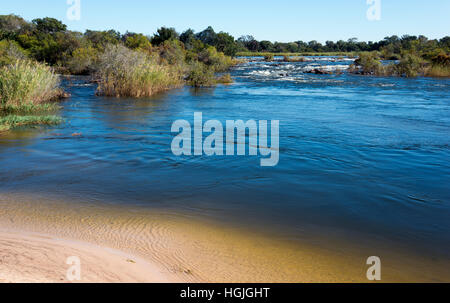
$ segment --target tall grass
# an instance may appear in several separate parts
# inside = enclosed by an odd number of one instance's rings
[[[268,62],[273,61],[274,59],[274,55],[272,54],[268,54],[264,56],[264,60]]]
[[[19,60],[12,64],[0,68],[0,109],[8,106],[19,107],[23,105],[38,104],[58,98],[61,94],[59,87],[60,81],[59,77],[46,65],[39,63],[26,60]]]
[[[425,69],[425,76],[430,77],[446,77],[446,78],[450,77],[450,66],[434,65],[433,65]]]
[[[57,103],[47,103],[37,104],[27,103],[29,104],[13,105],[8,105],[0,107],[0,115],[27,115],[34,114],[32,115],[41,114],[47,114],[52,112],[56,112],[60,107]]]
[[[18,126],[42,124],[50,125],[59,123],[61,120],[58,116],[48,115],[49,111],[55,111],[58,107],[55,103],[47,103],[62,96],[62,91],[59,87],[60,79],[48,66],[43,64],[26,60],[19,60],[14,63],[0,68],[0,132],[6,131],[10,129]]]
[[[27,116],[10,115],[3,117],[0,116],[0,132],[6,131],[12,128],[20,126],[41,125],[55,125],[61,123],[62,119],[56,116],[51,115],[41,116]]]
[[[159,58],[152,57],[143,52],[131,50],[121,45],[108,45],[104,53],[100,55],[97,73],[100,81],[97,93],[100,95],[109,96],[122,97],[126,96],[131,97],[145,97],[150,96],[156,93],[180,86],[182,83],[182,75],[175,67],[165,64],[161,64]]]
[[[307,60],[303,57],[298,57],[284,56],[283,61],[286,62],[304,62]]]

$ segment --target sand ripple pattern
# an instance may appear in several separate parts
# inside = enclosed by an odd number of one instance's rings
[[[28,232],[35,232],[69,240],[80,241],[129,253],[155,264],[157,269],[156,276],[176,282],[365,282],[364,257],[366,252],[360,251],[354,253],[324,250],[318,247],[288,243],[275,239],[241,230],[206,223],[180,214],[144,209],[131,209],[110,205],[91,204],[80,202],[70,202],[45,198],[0,194],[0,230],[24,230]],[[405,270],[399,270],[393,266],[391,270],[385,270],[384,275],[386,281],[412,281],[436,279],[436,271],[432,271],[435,277],[429,277],[419,267],[416,273]],[[0,242],[0,249],[7,251],[12,242]],[[104,281],[116,280],[121,277],[105,276]],[[446,268],[445,264],[433,264],[439,267]],[[443,273],[442,279],[449,278]],[[47,273],[43,272],[44,278]]]

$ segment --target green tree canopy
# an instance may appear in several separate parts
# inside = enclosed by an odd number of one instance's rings
[[[179,35],[174,28],[161,27],[161,28],[157,30],[157,32],[153,37],[151,41],[152,44],[155,45],[159,45],[163,43],[164,41],[169,40],[175,40],[179,38]]]
[[[62,32],[67,30],[67,26],[57,19],[47,17],[45,18],[41,18],[35,19],[32,21],[36,26],[37,31],[45,33],[51,33],[49,34],[60,32]]]

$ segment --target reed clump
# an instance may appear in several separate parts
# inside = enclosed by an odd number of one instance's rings
[[[27,106],[34,105],[58,99],[63,93],[59,87],[60,81],[59,76],[55,74],[51,68],[44,64],[27,60],[18,60],[14,63],[0,68],[0,108],[11,106],[16,107],[23,105]]]
[[[50,115],[48,113],[57,110],[58,106],[51,102],[61,97],[64,93],[59,87],[60,79],[47,65],[32,61],[26,60],[18,60],[12,64],[4,66],[0,68],[0,131],[5,131],[17,126],[43,124],[58,124],[61,120],[58,116]]]
[[[450,77],[450,67],[448,66],[437,65],[433,65],[426,68],[425,73],[426,76],[431,77],[443,77],[447,78]]]
[[[268,54],[264,55],[264,60],[267,62],[273,61],[274,59],[274,55],[272,54]]]
[[[427,67],[425,71],[425,75],[431,77],[450,77],[450,54],[442,52],[439,52],[438,54],[430,56],[431,65]]]
[[[161,63],[159,59],[156,55],[152,56],[144,52],[132,50],[122,45],[108,45],[104,53],[100,55],[97,70],[97,75],[99,79],[99,86],[97,92],[99,95],[119,97],[147,97],[159,92],[174,88],[182,85],[182,75],[177,68],[167,64]]]
[[[290,56],[284,56],[283,61],[286,62],[293,62],[291,63],[298,62],[306,62],[306,59],[304,57],[292,56],[294,57]]]

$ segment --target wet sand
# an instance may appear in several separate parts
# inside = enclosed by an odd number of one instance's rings
[[[342,239],[317,239],[312,243],[298,243],[261,232],[234,227],[169,212],[109,205],[98,203],[94,205],[76,201],[71,202],[34,196],[5,194],[0,194],[0,282],[66,282],[65,275],[69,266],[65,263],[68,256],[79,256],[82,268],[82,282],[366,282],[367,258],[373,254],[382,258],[382,282],[442,282],[450,280],[448,259],[431,258],[409,251],[373,243],[370,248],[366,243],[347,243]]]

